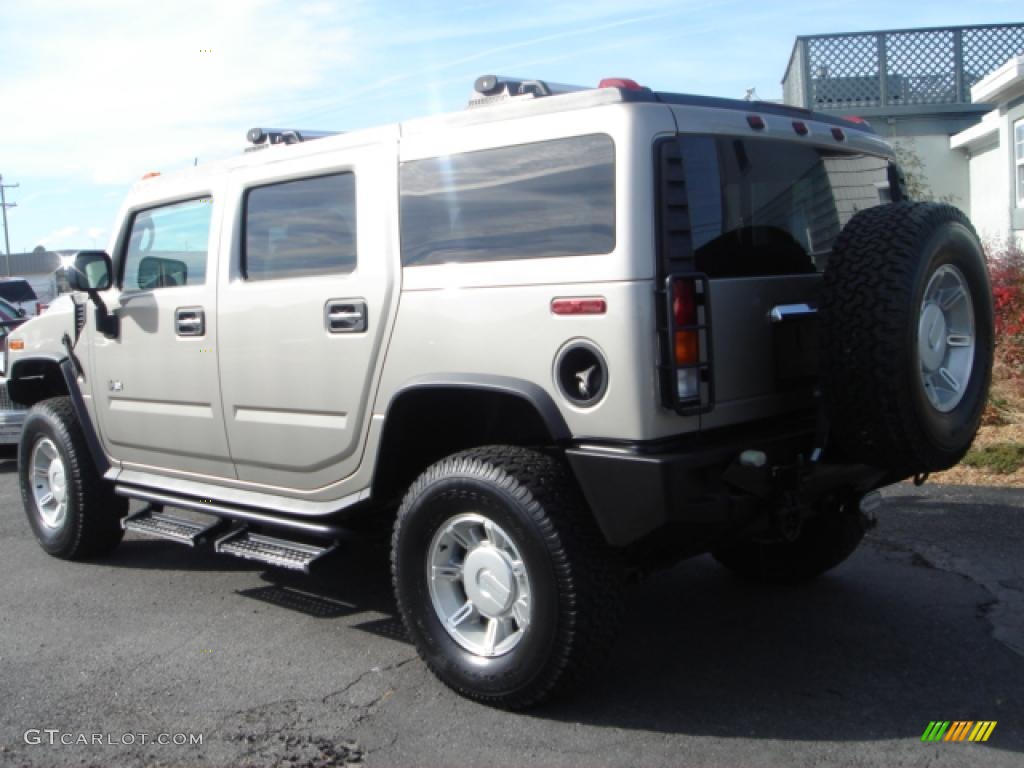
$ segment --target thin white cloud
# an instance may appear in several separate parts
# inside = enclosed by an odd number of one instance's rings
[[[81,228],[77,226],[64,226],[45,235],[41,240],[41,244],[50,249],[61,248],[63,244],[74,240],[77,235],[81,232]]]
[[[20,24],[33,43],[4,60],[13,70],[0,81],[0,102],[14,119],[4,119],[4,144],[19,147],[19,172],[25,175],[87,177],[97,183],[127,183],[150,169],[189,162],[198,153],[208,156],[231,151],[244,144],[244,129],[266,112],[266,103],[298,98],[325,87],[335,72],[351,61],[359,47],[345,16],[324,3],[298,5],[282,0],[231,0],[214,4],[205,0],[177,0],[173,3],[147,3],[144,8],[122,0],[103,0],[69,15],[66,3],[42,0],[21,13],[0,16],[9,33]]]

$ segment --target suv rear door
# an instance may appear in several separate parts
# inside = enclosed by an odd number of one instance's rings
[[[836,237],[856,211],[883,203],[888,193],[888,157],[841,144],[819,126],[805,137],[786,123],[789,133],[770,137],[720,134],[683,134],[658,144],[660,188],[660,270],[662,274],[695,273],[708,276],[714,407],[700,418],[703,429],[772,415],[811,406],[816,369],[816,326],[814,311],[819,302],[821,277]],[[736,113],[737,122],[747,129],[742,113]]]
[[[336,139],[319,139],[315,145],[270,149],[292,155],[278,162],[243,168],[233,174],[230,195],[236,210],[232,220],[231,251],[221,285],[219,355],[227,433],[239,480],[279,490],[314,491],[344,480],[358,468],[368,427],[372,396],[397,290],[396,217],[397,191],[397,141],[383,130],[372,135],[387,138],[379,143],[322,151],[321,146]]]

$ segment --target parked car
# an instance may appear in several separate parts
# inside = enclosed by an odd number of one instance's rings
[[[93,558],[116,548],[126,530],[305,572],[373,525],[392,526],[391,566],[398,610],[420,655],[441,680],[469,698],[515,709],[535,704],[589,673],[596,655],[612,643],[628,576],[706,552],[747,579],[792,583],[816,578],[853,554],[873,520],[874,489],[958,463],[977,432],[990,383],[993,340],[991,292],[981,245],[966,215],[950,205],[909,200],[890,145],[866,124],[774,104],[655,92],[619,78],[588,90],[484,76],[468,111],[341,135],[253,129],[254,150],[226,162],[140,181],[122,206],[113,252],[80,251],[70,278],[75,291],[17,331],[11,342],[11,397],[32,407],[21,436],[19,478],[27,518],[44,551],[63,559]],[[194,511],[190,518],[166,513],[166,506]],[[129,498],[149,504],[129,515]]]
[[[5,300],[0,299],[0,353],[6,353],[7,345],[7,339],[13,330],[26,322],[29,318],[25,311]],[[2,359],[3,367],[0,372],[6,371],[6,357]]]
[[[24,278],[13,277],[9,278],[0,278],[0,298],[23,310],[27,316],[37,316],[47,307],[40,302],[36,293],[31,284]]]
[[[6,374],[7,341],[12,330],[25,323],[29,319],[24,311],[6,300],[0,299],[0,369],[0,445],[16,444],[19,440],[27,409],[13,403],[8,394],[6,377],[2,374]]]

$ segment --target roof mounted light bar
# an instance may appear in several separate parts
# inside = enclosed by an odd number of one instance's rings
[[[474,81],[474,91],[469,100],[468,107],[475,107],[515,98],[529,99],[587,90],[585,87],[537,80],[495,75],[483,75]]]
[[[293,144],[339,134],[339,132],[318,131],[291,129],[275,129],[255,127],[247,131],[247,140],[254,145],[245,151],[250,151],[274,144]]]

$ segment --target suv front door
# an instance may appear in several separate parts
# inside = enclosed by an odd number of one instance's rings
[[[92,388],[98,415],[101,439],[107,452],[129,469],[197,474],[226,478],[234,477],[225,434],[214,345],[217,330],[215,264],[217,223],[220,213],[219,198],[206,188],[171,202],[142,207],[129,215],[116,252],[116,285],[106,292],[103,298],[119,319],[119,334],[109,339],[90,324],[93,375]]]

